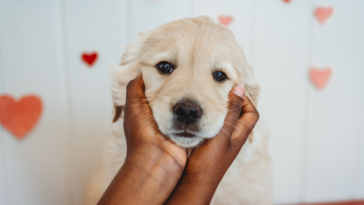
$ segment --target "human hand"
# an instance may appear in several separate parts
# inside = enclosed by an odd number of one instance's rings
[[[201,145],[192,151],[181,179],[173,193],[165,204],[209,204],[217,187],[225,173],[228,169],[238,154],[259,118],[259,114],[252,102],[245,96],[245,90],[241,87],[236,87],[229,93],[229,110],[225,119],[224,126],[214,138],[207,140]]]
[[[124,108],[124,129],[127,145],[127,155],[124,164],[104,194],[99,203],[100,204],[163,204],[168,198],[177,184],[183,172],[187,159],[187,154],[186,150],[178,146],[168,139],[160,132],[154,119],[152,111],[144,95],[145,88],[142,76],[138,76],[128,84],[126,104]]]
[[[159,130],[151,109],[144,94],[145,90],[144,82],[142,76],[138,76],[128,84],[127,89],[126,105],[124,107],[125,114],[124,115],[124,130],[127,143],[127,151],[126,162],[132,157],[136,161],[135,157],[139,155],[143,157],[155,157],[156,160],[160,160],[161,155],[166,155],[165,157],[169,156],[172,164],[178,166],[179,172],[183,171],[187,159],[186,150],[178,146],[174,143],[166,138]]]

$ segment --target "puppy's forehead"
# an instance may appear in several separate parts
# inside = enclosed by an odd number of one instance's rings
[[[239,73],[244,65],[241,48],[239,46],[234,36],[230,30],[224,26],[219,24],[200,25],[187,20],[180,20],[168,23],[151,31],[148,37],[145,41],[140,51],[138,59],[140,63],[151,66],[153,66],[162,61],[166,61],[176,65],[178,69],[192,71],[198,75],[206,71],[210,72],[216,70],[221,70],[225,71],[229,78],[237,84],[241,76]]]
[[[154,30],[146,40],[140,53],[140,60],[145,62],[150,61],[159,57],[165,58],[165,60],[176,60],[182,62],[174,62],[180,64],[198,60],[209,60],[214,59],[216,62],[222,59],[227,59],[230,53],[237,49],[234,37],[230,30],[221,25],[216,24],[207,26],[201,26],[191,22],[177,21],[162,26]]]

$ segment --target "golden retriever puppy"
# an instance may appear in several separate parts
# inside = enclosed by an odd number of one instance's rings
[[[167,137],[181,147],[188,148],[196,147],[206,139],[213,137],[219,132],[223,125],[227,113],[228,93],[234,86],[239,85],[245,88],[247,96],[256,104],[259,93],[259,87],[241,48],[238,44],[231,31],[226,27],[216,23],[206,15],[193,18],[187,18],[167,23],[150,31],[139,33],[138,37],[126,46],[120,65],[113,68],[111,75],[113,80],[112,93],[116,110],[114,122],[121,117],[122,107],[125,103],[127,85],[139,72],[143,72],[143,79],[145,83],[145,93],[160,131]],[[253,134],[247,142],[221,182],[212,201],[213,204],[228,204],[267,205],[272,204],[270,158],[268,152],[267,137],[262,131],[258,122]],[[89,188],[88,197],[89,202],[95,204],[98,200],[121,166],[125,157],[126,146],[123,138],[122,119],[118,120],[114,129],[115,141],[111,142],[107,152],[105,166],[95,178]]]

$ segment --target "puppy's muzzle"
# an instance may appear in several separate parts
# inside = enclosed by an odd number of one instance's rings
[[[192,132],[197,132],[198,130],[198,126],[196,125],[199,120],[202,116],[202,108],[195,102],[190,101],[188,100],[184,100],[186,101],[181,101],[175,104],[173,108],[174,128],[178,131],[182,131],[181,136],[189,137],[193,137],[194,136],[189,133]]]

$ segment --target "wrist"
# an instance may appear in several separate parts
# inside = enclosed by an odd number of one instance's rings
[[[129,153],[123,165],[113,180],[108,189],[105,193],[100,202],[100,204],[158,204],[162,204],[167,200],[181,177],[183,170],[177,162],[169,155],[163,151],[155,150],[149,146],[144,149],[133,150],[132,154]]]
[[[147,156],[143,153],[135,153],[127,158],[121,170],[125,178],[127,184],[133,184],[132,186],[128,186],[129,192],[134,194],[138,198],[141,200],[136,204],[163,204],[168,198],[173,191],[179,180],[183,172],[183,168],[181,168],[179,164],[173,160],[171,156],[163,152],[161,153],[156,153],[151,156]]]
[[[210,204],[213,196],[220,181],[219,179],[215,179],[211,180],[211,175],[209,179],[202,174],[198,173],[194,174],[186,174],[184,173],[181,179],[173,192],[165,204],[181,205],[188,204],[194,205],[203,204]],[[209,175],[208,173],[204,175]]]
[[[138,172],[139,174],[151,176],[151,179],[157,180],[162,180],[166,178],[170,179],[176,178],[177,182],[182,174],[185,165],[177,161],[170,155],[165,152],[161,152],[157,151],[153,152],[146,152],[142,151],[138,152],[136,151],[132,154],[128,155],[126,159],[122,168],[126,170],[129,170],[134,172]]]
[[[181,152],[184,154],[179,154],[180,149],[178,152],[173,150],[169,150],[162,147],[156,145],[146,144],[141,144],[131,150],[133,151],[128,151],[124,164],[128,166],[134,166],[138,167],[146,172],[158,171],[158,167],[168,172],[165,174],[171,174],[175,175],[176,174],[180,177],[182,174],[187,160],[187,156],[185,152]]]
[[[195,161],[195,158],[190,157],[183,174],[176,188],[168,200],[167,204],[206,204],[210,204],[211,201],[216,190],[228,167],[227,165],[228,163],[217,160],[211,160],[211,158],[208,159]]]

